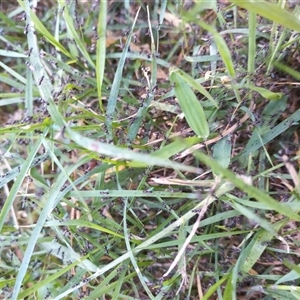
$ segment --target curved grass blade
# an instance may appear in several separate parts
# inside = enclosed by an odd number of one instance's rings
[[[74,59],[70,53],[57,41],[54,37],[45,27],[40,21],[33,11],[31,9],[30,12],[30,18],[31,20],[34,24],[35,25],[35,29],[40,32],[40,34],[48,40],[52,45],[56,47],[56,49],[63,53],[64,54],[68,57]],[[18,0],[18,2],[23,9],[25,10],[25,2],[23,1]]]
[[[262,138],[260,140],[257,134],[255,139],[251,138],[244,150],[242,151],[240,155],[236,156],[233,160],[236,160],[246,156],[248,156],[270,141],[272,141],[275,137],[279,135],[291,127],[292,125],[297,123],[300,119],[300,109],[299,109],[289,117],[260,137]]]
[[[67,179],[64,172],[59,174],[56,182],[54,183],[49,192],[50,197],[46,201],[33,230],[21,264],[20,268],[18,272],[13,290],[13,293],[11,299],[16,300],[18,299],[19,294],[23,280],[27,272],[32,255],[41,231],[49,215],[57,203],[59,197],[60,191]],[[71,166],[66,169],[66,173],[70,174],[80,166],[85,163],[89,161],[89,157],[84,157],[83,159]]]
[[[209,135],[209,128],[207,120],[204,112],[199,100],[196,97],[192,90],[183,77],[179,71],[175,70],[171,71],[170,80],[175,83],[175,94],[178,100],[187,122],[189,125],[197,135],[197,136],[206,140]]]
[[[275,93],[271,91],[270,91],[267,89],[261,87],[257,87],[252,85],[248,85],[244,87],[251,89],[249,90],[252,90],[258,92],[260,95],[266,99],[271,100],[278,100],[282,99],[283,95],[283,93],[277,92],[279,93]]]
[[[294,77],[295,79],[300,80],[300,72],[299,72],[296,70],[290,67],[289,67],[286,65],[279,62],[274,62],[274,64],[273,65],[278,69]]]
[[[78,49],[79,49],[83,56],[92,67],[95,68],[95,67],[94,63],[86,49],[86,47],[83,43],[81,38],[79,36],[74,26],[73,20],[66,5],[66,4],[65,0],[63,3],[65,6],[64,12],[64,16],[69,33],[72,35],[71,40],[72,38],[76,41],[76,45]]]
[[[191,87],[198,91],[205,97],[209,100],[210,100],[213,105],[217,108],[218,108],[218,104],[217,103],[214,99],[207,91],[205,88],[189,75],[181,70],[178,70],[178,73],[180,73],[180,75],[190,86]]]
[[[256,198],[259,202],[267,204],[269,208],[274,210],[281,214],[286,216],[292,219],[300,221],[300,217],[297,213],[293,211],[287,206],[283,204],[278,202],[271,197],[266,193],[258,189],[251,185],[247,184],[243,180],[239,178],[231,171],[225,168],[221,167],[221,165],[213,159],[203,153],[199,152],[195,152],[194,154],[196,158],[197,158],[204,163],[212,168],[213,172],[220,174],[227,179],[244,192],[249,194],[250,197]]]
[[[17,194],[31,165],[34,160],[36,154],[42,143],[42,138],[40,138],[32,148],[30,153],[25,161],[22,165],[22,169],[20,170],[15,182],[14,183],[6,200],[5,201],[0,213],[0,233],[1,231],[10,209]],[[48,130],[44,133],[48,132]]]
[[[234,3],[239,6],[264,17],[277,23],[283,25],[288,28],[300,32],[300,20],[296,16],[284,9],[283,9],[274,3],[264,1],[238,0],[230,0],[230,2]]]

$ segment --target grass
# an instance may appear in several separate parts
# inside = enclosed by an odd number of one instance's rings
[[[196,2],[190,7],[180,1],[146,2],[109,2],[59,1],[55,4],[43,1],[30,5],[28,0],[4,4],[0,13],[1,34],[0,65],[1,144],[0,279],[1,299],[271,299],[299,299],[299,189],[299,127],[300,113],[298,101],[299,6],[282,1],[262,1]]]

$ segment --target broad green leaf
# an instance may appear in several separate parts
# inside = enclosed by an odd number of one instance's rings
[[[213,148],[213,156],[218,162],[222,167],[226,168],[229,166],[231,159],[231,151],[232,145],[230,142],[231,135],[228,135],[227,136],[223,138],[216,143]]]
[[[178,70],[178,72],[180,75],[190,86],[191,87],[198,91],[209,100],[210,100],[215,107],[218,108],[218,104],[217,103],[214,99],[203,86],[202,86],[194,79],[189,75],[181,70]]]
[[[176,71],[171,71],[170,80],[175,83],[175,94],[178,100],[187,122],[189,125],[197,135],[198,137],[206,139],[209,135],[209,130],[208,123],[205,116],[204,112],[199,100],[196,97],[194,93],[183,77],[180,72]]]

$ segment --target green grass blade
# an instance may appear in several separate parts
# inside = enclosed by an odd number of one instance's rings
[[[57,204],[60,199],[59,195],[62,187],[67,180],[64,172],[59,174],[57,179],[49,191],[49,195],[45,194],[44,198],[48,197],[44,202],[44,206],[41,212],[33,230],[21,264],[16,280],[13,291],[12,299],[17,300],[23,280],[27,272],[28,268],[33,252],[42,229],[49,215]],[[83,164],[90,160],[86,157],[66,169],[68,175],[70,174],[79,167]]]
[[[64,16],[69,33],[71,36],[70,35],[71,40],[75,40],[77,48],[79,49],[83,56],[86,60],[92,67],[94,69],[95,69],[95,65],[88,52],[87,51],[86,47],[83,42],[81,38],[79,36],[74,26],[73,18],[71,17],[70,13],[65,1],[61,2],[65,5],[64,14]]]
[[[193,92],[181,74],[181,73],[176,70],[171,71],[170,80],[175,83],[175,94],[178,100],[187,122],[193,130],[197,135],[197,136],[206,140],[209,135],[209,128],[207,120],[204,112],[199,100],[198,100]]]
[[[248,45],[249,43],[248,54],[248,73],[251,74],[254,72],[255,68],[255,64],[256,46],[256,14],[252,12],[250,12],[249,15],[249,34],[248,41],[249,39]]]
[[[56,40],[52,34],[48,31],[35,14],[31,9],[30,12],[30,18],[31,20],[34,24],[36,30],[44,37],[54,46],[56,47],[56,49],[66,55],[67,57],[72,58],[74,59],[70,53]],[[26,2],[18,0],[18,2],[23,9],[25,10],[25,4]]]
[[[252,12],[262,16],[272,21],[285,26],[286,27],[299,32],[300,30],[300,20],[294,15],[286,10],[281,8],[277,4],[265,1],[254,1],[248,0],[230,0],[230,2],[234,3],[239,6],[246,9],[250,12]]]
[[[232,144],[230,143],[231,137],[231,135],[228,135],[220,140],[214,145],[213,150],[213,157],[222,167],[227,168],[229,165],[231,161],[231,156]]]
[[[99,106],[101,110],[102,112],[103,110],[102,97],[102,87],[104,75],[105,68],[106,48],[106,34],[107,12],[107,2],[106,0],[102,0],[101,3],[99,13],[97,29],[98,37],[96,51],[96,70],[97,86],[98,96]]]
[[[111,88],[111,92],[108,101],[106,113],[106,124],[108,133],[107,138],[108,141],[111,141],[113,137],[112,132],[112,124],[116,106],[120,85],[122,78],[122,74],[126,58],[127,58],[127,54],[131,40],[133,32],[139,13],[140,9],[137,12],[130,31],[127,37],[127,40],[122,53],[116,72],[114,76],[114,80]]]
[[[20,170],[18,175],[15,181],[5,202],[1,210],[0,215],[0,232],[1,232],[5,221],[6,221],[9,211],[12,206],[15,199],[25,178],[32,163],[34,159],[36,154],[42,143],[42,138],[40,138],[32,148],[30,153],[25,161],[22,165],[22,169]],[[47,130],[46,129],[45,134],[49,131]]]
[[[245,148],[241,153],[241,154],[235,157],[234,160],[236,160],[252,154],[250,153],[253,153],[261,147],[267,143],[271,141],[276,137],[287,130],[294,124],[300,121],[300,109],[299,109],[289,117],[273,128],[261,136],[261,141],[257,135],[256,134],[255,139],[250,139]]]
[[[266,193],[258,189],[251,185],[247,184],[241,179],[236,176],[233,172],[220,166],[216,161],[204,154],[199,152],[193,154],[201,161],[212,168],[213,172],[220,174],[232,182],[233,184],[244,192],[249,194],[250,197],[256,198],[259,202],[267,204],[272,209],[292,219],[296,220],[300,220],[299,215],[295,212],[292,211],[285,205],[276,201]]]
[[[275,61],[274,64],[275,68],[276,68],[292,76],[297,80],[300,80],[300,72],[299,72],[296,70],[284,64],[283,64],[280,62]]]
[[[209,93],[205,88],[189,75],[183,71],[182,70],[178,70],[178,72],[183,79],[194,89],[197,90],[205,97],[209,100],[210,100],[213,105],[217,108],[218,108],[218,104],[215,100]]]

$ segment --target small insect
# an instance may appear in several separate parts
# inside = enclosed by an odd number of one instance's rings
[[[153,190],[152,192],[152,188],[148,188],[150,189],[143,190],[143,193],[148,194],[152,194]]]
[[[39,263],[41,262],[38,260],[37,261],[36,260],[32,266],[32,269],[34,269],[38,264]]]
[[[39,86],[41,85],[43,80],[44,80],[44,74],[40,79],[38,83],[38,87]]]
[[[49,289],[47,287],[47,292],[45,296],[45,299],[48,299],[50,297],[51,293]]]
[[[24,34],[26,34],[27,35],[29,31],[29,24],[26,24],[25,28],[24,29]]]
[[[61,17],[62,13],[63,14],[65,7],[66,6],[63,6],[59,13]]]
[[[29,58],[33,50],[33,47],[32,47],[27,51],[26,55],[27,55]]]
[[[99,193],[103,195],[109,195],[109,191],[107,190],[105,191],[100,191]]]
[[[32,64],[31,65],[29,61],[25,63],[26,65],[29,69],[29,70],[34,71],[36,70],[34,66]]]
[[[91,280],[89,278],[85,278],[81,281],[84,283],[87,283]]]

